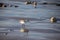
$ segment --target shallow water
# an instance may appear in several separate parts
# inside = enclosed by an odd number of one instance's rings
[[[57,22],[57,23],[50,23],[49,18],[53,16],[57,18],[60,19],[60,14],[59,13],[60,13],[60,7],[54,5],[37,5],[37,8],[35,8],[32,5],[25,5],[24,2],[19,2],[19,5],[17,1],[17,4],[15,4],[19,6],[18,8],[14,8],[14,7],[0,8],[0,28],[3,28],[3,30],[5,30],[8,31],[9,29],[14,29],[14,32],[11,32],[7,36],[5,36],[6,38],[5,39],[2,39],[0,38],[1,40],[10,40],[10,39],[13,40],[14,39],[14,40],[17,40],[18,39],[18,40],[22,38],[22,40],[25,40],[26,39],[25,36],[27,37],[27,35],[26,34],[22,33],[19,30],[23,26],[19,23],[19,19],[16,19],[16,16],[18,18],[19,17],[23,18],[24,17],[25,18],[26,17],[26,18],[37,18],[40,19],[40,20],[43,19],[42,21],[30,21],[25,23],[26,28],[28,28],[30,30],[28,34],[28,38],[29,38],[29,40],[60,40],[60,21]],[[8,18],[8,17],[15,17],[15,18],[12,19],[11,18]],[[16,36],[17,36],[16,38],[14,38]],[[25,39],[23,39],[23,36]],[[5,17],[7,17],[6,19]],[[13,37],[11,38],[11,36]],[[24,36],[24,35],[26,35]],[[17,37],[19,37],[17,38]],[[0,30],[1,31],[1,30]],[[4,36],[4,35],[3,35]],[[2,37],[3,38],[3,37]],[[19,38],[20,37],[20,38]],[[7,39],[8,38],[8,39]]]

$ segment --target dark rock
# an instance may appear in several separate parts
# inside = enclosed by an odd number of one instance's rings
[[[60,4],[56,4],[56,6],[60,6]]]
[[[4,5],[4,7],[7,7],[7,5]]]
[[[16,6],[14,7],[18,7],[20,6]]]
[[[42,3],[46,5],[47,4],[49,3],[44,2],[46,3]]]

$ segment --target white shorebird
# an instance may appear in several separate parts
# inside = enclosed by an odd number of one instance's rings
[[[51,17],[50,20],[51,23],[53,23],[57,22],[57,19],[55,17]]]
[[[32,4],[32,2],[30,1],[26,1],[25,4],[27,5],[28,4]]]
[[[37,2],[33,2],[33,5],[35,9],[37,5]]]
[[[28,40],[28,34],[29,30],[25,27],[25,20],[20,20],[21,25],[22,23],[22,29],[21,27],[20,32],[26,33],[26,35],[24,35],[24,39],[26,36],[26,40]]]

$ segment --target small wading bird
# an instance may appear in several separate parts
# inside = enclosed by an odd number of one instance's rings
[[[0,3],[0,7],[4,7],[4,3]]]
[[[50,20],[51,23],[53,23],[57,22],[57,19],[55,17],[51,17]]]
[[[37,5],[37,2],[33,1],[32,4],[34,7],[35,9]]]
[[[37,2],[33,1],[34,2],[28,1],[25,2],[26,6],[28,4],[33,4],[34,8],[36,8],[37,4]]]
[[[29,30],[25,28],[24,23],[25,25],[25,20],[20,20],[21,25],[22,23],[22,27],[20,31],[21,32],[29,32]]]
[[[0,7],[4,8],[2,7],[8,7],[10,5],[7,3],[0,3]]]
[[[11,5],[7,3],[0,3],[0,7],[3,7],[1,8],[6,7],[13,7],[14,6],[16,8],[20,6],[14,5],[11,4]]]
[[[38,3],[34,1],[32,4],[33,4],[34,8],[36,8],[37,4]]]
[[[25,4],[27,5],[28,4],[32,4],[32,2],[30,1],[26,1]]]
[[[27,36],[28,36],[29,29],[28,31],[27,27],[26,29],[24,25],[25,25],[25,20],[20,20],[21,25],[22,23],[22,29],[21,27],[20,32],[26,33],[27,35],[25,36],[26,38],[26,40],[28,40]]]

